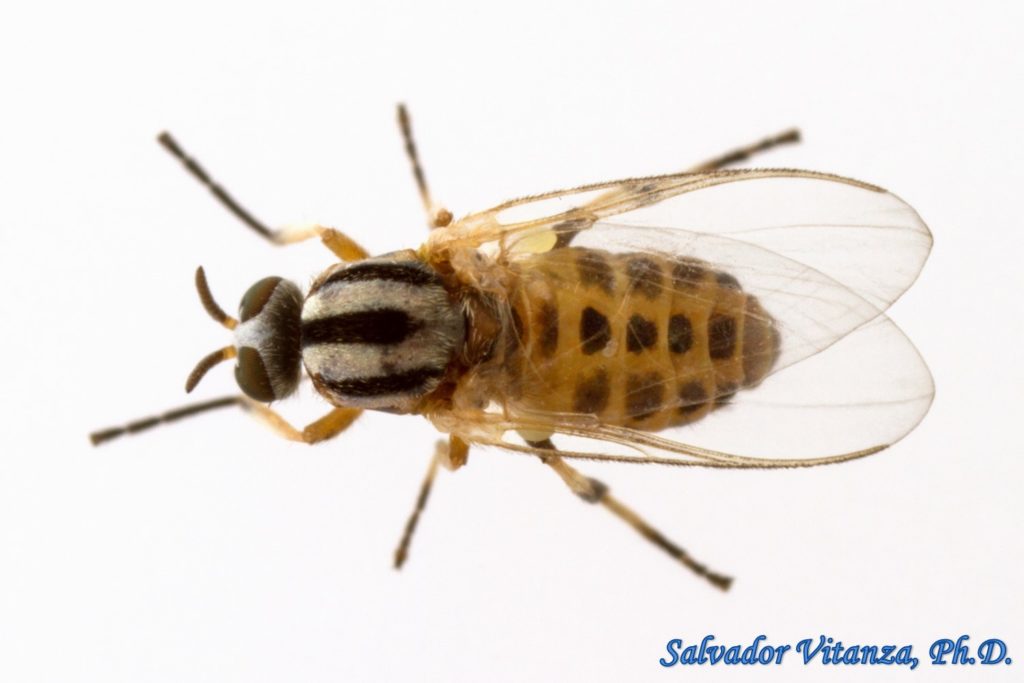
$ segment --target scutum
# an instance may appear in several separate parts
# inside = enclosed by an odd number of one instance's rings
[[[367,398],[384,396],[392,394],[402,394],[415,393],[429,382],[441,376],[444,372],[445,368],[426,366],[397,373],[368,377],[344,379],[328,379],[319,375],[314,378],[316,382],[335,394],[357,398]]]
[[[383,308],[352,312],[303,322],[301,336],[303,349],[314,345],[335,343],[392,345],[401,343],[422,327],[422,323],[410,317],[405,311],[394,308]]]
[[[408,263],[368,262],[366,263],[357,263],[339,270],[322,282],[317,289],[336,283],[381,280],[406,283],[413,285],[439,284],[439,278],[425,266],[417,263]]]

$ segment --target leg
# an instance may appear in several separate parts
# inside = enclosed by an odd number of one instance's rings
[[[711,571],[704,565],[697,562],[684,550],[665,537],[629,508],[610,495],[607,486],[598,480],[584,476],[568,464],[557,454],[557,450],[549,438],[542,441],[528,442],[531,447],[551,450],[552,456],[542,456],[542,462],[551,467],[580,498],[589,503],[599,503],[632,527],[645,538],[698,575],[704,577],[714,585],[723,590],[727,590],[733,579]]]
[[[232,406],[244,406],[244,399],[242,395],[224,397],[205,402],[195,403],[177,408],[158,415],[136,420],[123,426],[104,429],[91,433],[89,437],[92,444],[96,446],[121,436],[147,430],[162,424],[170,423],[191,416],[220,408]]]
[[[331,439],[346,430],[362,413],[362,409],[334,407],[329,413],[304,427],[301,431],[294,427],[277,413],[262,403],[245,398],[246,407],[265,422],[281,436],[290,440],[311,444]]]
[[[366,258],[367,252],[352,240],[336,230],[316,225],[272,230],[254,217],[235,200],[195,160],[188,156],[180,146],[168,132],[163,132],[157,137],[160,144],[183,164],[187,171],[202,184],[207,187],[219,202],[247,226],[272,243],[279,245],[290,244],[314,237],[319,237],[328,248],[344,261],[352,261]]]
[[[714,171],[739,162],[745,161],[755,154],[783,144],[800,142],[800,134],[798,129],[791,129],[747,146],[735,149],[717,157],[708,160],[686,170],[693,173]]]
[[[399,104],[397,110],[398,121],[405,145],[405,149],[411,163],[414,176],[421,199],[428,216],[428,224],[432,229],[446,226],[451,223],[453,217],[450,211],[436,205],[430,195],[423,171],[420,163],[412,132],[411,121],[404,104]]]
[[[756,153],[768,150],[779,145],[799,142],[801,133],[796,129],[790,129],[779,134],[762,140],[751,145],[736,149],[687,169],[686,173],[711,172],[748,159]],[[557,236],[552,246],[540,250],[566,248],[581,230],[587,229],[593,225],[595,219],[582,216],[568,220],[557,226]],[[616,195],[614,190],[596,200],[603,202]]]
[[[439,465],[443,465],[448,469],[453,471],[464,465],[468,458],[468,444],[452,434],[447,443],[443,441],[438,442],[426,475],[423,481],[413,510],[405,526],[403,534],[394,554],[394,569],[401,569],[408,556],[408,550],[419,519],[425,507],[430,494],[435,476]]]
[[[134,421],[124,426],[105,429],[90,434],[90,440],[94,446],[126,434],[132,434],[187,417],[223,407],[234,406],[253,412],[286,438],[311,444],[332,438],[339,434],[352,424],[362,411],[358,409],[348,408],[335,408],[328,414],[307,426],[301,431],[293,427],[279,415],[266,406],[240,394],[185,406],[154,416]]]
[[[269,239],[277,245],[287,245],[307,240],[318,236],[323,244],[337,256],[340,260],[349,262],[362,260],[369,256],[368,252],[361,246],[345,234],[335,229],[314,224],[302,226],[288,226],[275,231]]]

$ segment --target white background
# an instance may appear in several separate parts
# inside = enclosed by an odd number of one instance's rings
[[[1024,664],[1021,516],[1021,231],[1022,12],[1018,3],[663,3],[608,3],[570,8],[542,2],[281,7],[277,8],[88,3],[7,9],[0,31],[0,238],[3,450],[0,459],[0,679],[7,681],[195,681],[771,679],[775,680],[1008,679]],[[737,473],[618,467],[587,467],[700,558],[738,578],[732,592],[723,595],[664,558],[602,510],[583,505],[533,460],[499,452],[476,452],[465,470],[440,477],[405,571],[391,571],[391,556],[436,436],[421,418],[370,415],[337,441],[313,449],[283,442],[242,414],[223,412],[91,449],[88,431],[181,404],[183,379],[198,358],[230,338],[202,312],[191,284],[195,265],[205,265],[214,293],[228,309],[256,279],[274,273],[305,283],[331,260],[316,243],[279,251],[261,242],[212,201],[153,141],[167,127],[253,211],[270,223],[316,221],[346,229],[375,253],[417,245],[426,229],[392,116],[399,99],[410,105],[434,193],[458,214],[518,195],[623,176],[668,172],[790,125],[802,126],[806,143],[758,159],[762,165],[805,167],[850,175],[891,188],[917,208],[935,233],[935,250],[918,283],[891,312],[931,365],[938,393],[926,422],[895,448],[871,459],[817,470]],[[697,640],[710,632],[726,643],[747,643],[760,632],[782,644],[824,633],[851,643],[911,643],[920,658],[939,637],[1004,638],[1020,664],[979,670],[804,667],[791,655],[782,667],[666,670],[657,665],[668,639]],[[231,371],[213,370],[196,394],[207,399],[232,391]],[[311,399],[285,408],[298,421],[321,408]]]

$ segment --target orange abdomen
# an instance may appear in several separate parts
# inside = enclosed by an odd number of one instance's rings
[[[769,371],[778,356],[779,336],[771,318],[731,275],[710,269],[704,262],[646,253],[614,254],[594,249],[566,248],[532,256],[520,263],[511,299],[514,327],[512,343],[505,343],[504,367],[509,401],[528,411],[595,414],[605,423],[653,431],[697,420],[728,400],[737,390],[758,384]]]

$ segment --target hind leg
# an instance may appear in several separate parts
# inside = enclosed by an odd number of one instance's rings
[[[731,586],[732,578],[714,572],[695,560],[684,550],[666,537],[631,509],[610,495],[608,487],[598,480],[585,476],[565,462],[557,453],[557,449],[549,438],[541,441],[528,442],[530,446],[550,451],[551,455],[541,456],[542,462],[552,468],[575,494],[587,503],[600,504],[629,525],[643,537],[696,574],[705,578],[719,589],[726,590]]]

